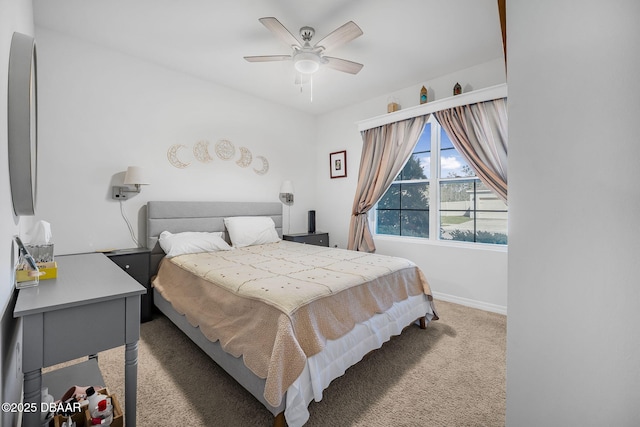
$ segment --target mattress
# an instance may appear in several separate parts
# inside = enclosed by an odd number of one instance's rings
[[[184,314],[191,325],[198,327],[210,341],[219,341],[225,351],[237,357],[242,356],[245,365],[257,376],[266,379],[264,397],[270,405],[279,406],[285,393],[309,367],[308,359],[325,349],[327,344],[344,336],[354,328],[413,296],[420,296],[430,308],[416,317],[424,316],[428,310],[437,318],[433,309],[430,289],[420,270],[412,263],[404,259],[282,241],[280,242],[212,253],[186,255],[164,260],[153,283],[156,289],[180,314]]]

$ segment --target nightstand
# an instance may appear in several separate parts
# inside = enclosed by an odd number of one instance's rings
[[[147,293],[141,296],[141,322],[145,322],[152,319],[153,301],[153,295],[150,282],[150,250],[145,248],[134,248],[130,249],[115,250],[110,252],[105,252],[105,255],[147,289]]]
[[[328,233],[319,232],[315,233],[307,233],[291,234],[287,234],[283,235],[283,240],[284,240],[302,243],[320,246],[329,246],[329,237]]]

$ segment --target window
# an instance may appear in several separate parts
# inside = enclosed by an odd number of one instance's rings
[[[507,205],[479,180],[472,169],[454,147],[446,133],[438,123],[434,116],[430,117],[413,152],[403,169],[378,203],[374,212],[375,234],[416,237],[421,238],[507,245]]]

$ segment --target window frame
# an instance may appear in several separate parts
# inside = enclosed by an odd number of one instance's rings
[[[474,213],[495,212],[505,212],[508,218],[508,211],[482,210],[477,210],[477,189],[478,183],[483,184],[477,175],[462,177],[440,177],[441,161],[441,132],[444,131],[432,113],[426,124],[431,124],[430,164],[429,171],[430,177],[426,179],[393,181],[391,184],[427,183],[429,187],[429,224],[428,237],[386,234],[377,233],[378,209],[378,204],[373,206],[368,217],[370,228],[374,237],[379,238],[393,240],[397,239],[404,240],[408,239],[416,242],[442,245],[484,248],[504,251],[508,250],[508,228],[506,244],[444,239],[440,237],[441,219],[441,212],[448,211],[441,209],[441,184],[451,182],[474,182]],[[474,241],[477,237],[477,227],[474,219]]]

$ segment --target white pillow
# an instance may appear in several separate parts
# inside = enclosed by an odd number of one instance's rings
[[[212,252],[222,250],[228,250],[232,249],[222,237],[223,232],[185,232],[173,234],[167,231],[160,233],[159,244],[169,258],[185,254],[207,252]]]
[[[234,217],[224,218],[224,222],[230,237],[233,247],[239,248],[247,246],[278,242],[280,239],[276,230],[274,221],[269,217],[259,217]]]

